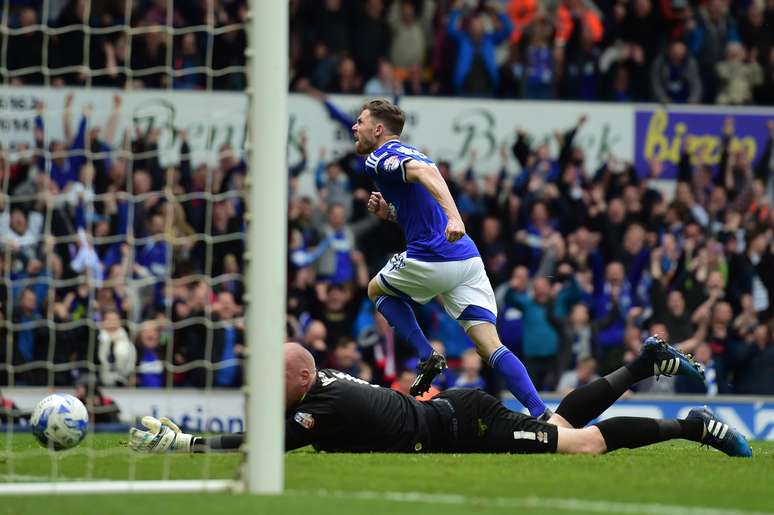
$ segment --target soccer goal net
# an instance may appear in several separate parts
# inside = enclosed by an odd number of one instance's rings
[[[284,327],[286,171],[287,6],[285,2],[156,0],[151,2],[77,0],[30,2],[2,1],[0,60],[0,382],[0,492],[9,493],[247,489],[274,493],[282,488],[281,349]],[[137,454],[127,447],[127,431],[145,416],[172,418],[184,431],[197,434],[247,432],[243,453],[190,456]],[[30,416],[37,403],[51,393],[72,394],[88,409],[88,434],[78,446],[62,452],[40,446],[30,429]]]

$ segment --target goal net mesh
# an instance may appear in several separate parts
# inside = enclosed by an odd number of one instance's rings
[[[241,457],[207,456],[193,468],[172,455],[150,461],[126,449],[126,429],[143,415],[168,416],[190,432],[222,432],[243,430],[244,283],[243,270],[246,166],[243,155],[247,106],[245,62],[247,1],[147,1],[46,0],[30,2],[3,0],[0,57],[0,272],[0,356],[1,444],[0,474],[5,482],[109,479],[140,480],[232,478]],[[37,445],[27,428],[29,412],[39,400],[54,391],[76,394],[85,401],[91,417],[89,436],[74,450],[56,454]]]

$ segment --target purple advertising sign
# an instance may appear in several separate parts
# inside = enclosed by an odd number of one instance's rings
[[[693,155],[693,164],[703,163],[715,166],[720,162],[722,149],[721,145],[724,121],[728,115],[719,113],[676,111],[668,111],[661,109],[638,109],[635,114],[635,150],[634,163],[639,174],[645,174],[649,167],[649,161],[656,156],[664,164],[662,178],[676,178],[682,145],[686,145],[689,155]],[[755,164],[763,152],[769,138],[768,120],[774,119],[773,114],[733,114],[734,128],[731,139],[731,151],[744,150]]]

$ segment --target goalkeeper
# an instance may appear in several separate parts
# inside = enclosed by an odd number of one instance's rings
[[[703,377],[699,366],[657,337],[648,337],[638,359],[614,372],[568,394],[547,422],[507,409],[495,398],[479,390],[467,389],[448,390],[428,401],[420,401],[392,390],[380,387],[331,369],[316,370],[312,355],[298,343],[285,343],[286,379],[286,424],[285,449],[289,451],[309,445],[326,452],[408,452],[601,454],[623,448],[635,448],[678,438],[704,443],[733,456],[752,456],[747,440],[737,431],[719,420],[708,409],[693,409],[685,419],[664,420],[636,417],[614,417],[586,426],[603,412],[634,383],[655,374]],[[169,420],[144,417],[142,421],[148,430],[130,429],[129,444],[136,451],[157,452],[237,451],[245,439],[242,434],[200,437],[184,433]]]

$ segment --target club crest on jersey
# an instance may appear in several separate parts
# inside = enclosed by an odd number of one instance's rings
[[[403,254],[395,254],[390,261],[390,270],[393,271],[401,269],[405,267],[405,258]]]
[[[314,417],[310,414],[302,412],[297,412],[294,416],[294,420],[300,425],[306,429],[309,430],[313,428],[315,424]]]
[[[385,161],[383,166],[385,170],[389,171],[393,171],[397,170],[400,166],[400,158],[394,155],[389,157]]]

